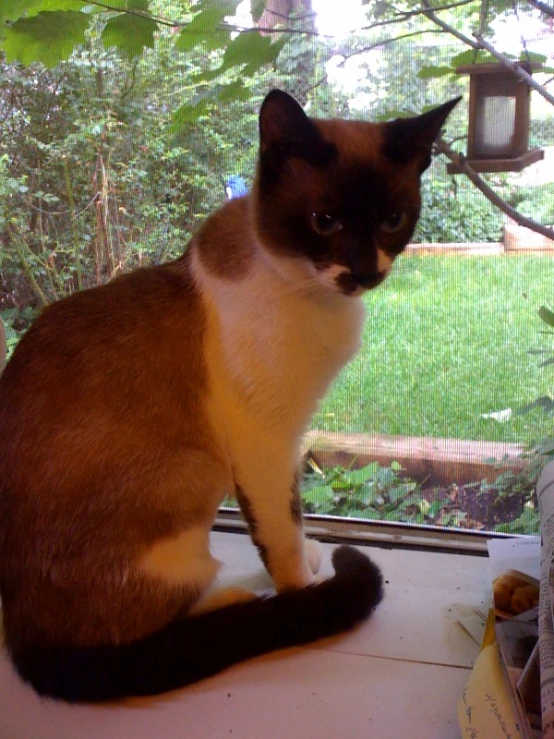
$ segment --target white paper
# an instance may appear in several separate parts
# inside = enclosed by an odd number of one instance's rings
[[[487,541],[492,576],[493,580],[509,570],[517,570],[539,581],[541,577],[541,541],[539,536],[532,537],[499,539],[494,539]]]
[[[544,469],[537,485],[542,543],[541,556],[541,579],[539,617],[539,639],[540,661],[541,697],[543,732],[543,739],[554,739],[554,626],[552,605],[553,601],[554,572],[553,568],[554,552],[554,463],[549,463]]]

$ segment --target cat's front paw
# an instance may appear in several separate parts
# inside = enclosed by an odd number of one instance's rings
[[[319,542],[313,539],[305,539],[305,546],[306,556],[312,573],[315,574],[319,571],[322,562],[323,552],[322,548]]]

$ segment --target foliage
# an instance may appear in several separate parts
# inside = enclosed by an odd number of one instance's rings
[[[313,82],[314,54],[319,66],[342,57],[345,64],[357,57],[366,77],[359,80],[374,119],[418,109],[437,100],[454,84],[465,86],[468,80],[460,80],[455,73],[457,65],[486,62],[493,58],[487,52],[475,49],[474,30],[492,38],[492,21],[526,14],[527,7],[516,8],[505,0],[491,0],[485,5],[475,2],[431,6],[413,0],[364,4],[367,24],[348,40],[316,38],[313,14],[303,12],[303,0],[294,3],[296,10],[276,28],[262,31],[256,27],[266,5],[265,0],[251,0],[252,18],[244,22],[234,18],[240,0],[204,0],[175,3],[170,0],[116,0],[85,3],[80,0],[5,0],[0,11],[0,48],[5,50],[8,62],[18,60],[27,65],[38,60],[50,67],[69,59],[71,52],[86,46],[89,36],[95,35],[104,51],[116,51],[124,61],[146,59],[161,36],[168,40],[173,58],[185,54],[190,61],[204,57],[207,62],[188,76],[180,101],[171,101],[171,133],[180,134],[189,125],[232,101],[250,101],[258,78],[278,67],[289,76],[287,87],[304,105],[316,100],[315,113],[323,98],[317,89],[327,74]],[[465,227],[456,239],[497,240],[499,231],[499,216],[479,217],[481,196],[468,196],[467,205],[453,210]],[[439,220],[432,220],[438,201],[458,201],[455,184],[443,180],[435,192],[427,188],[429,222],[422,222],[421,238],[451,240],[453,233],[445,233]],[[395,64],[385,63],[394,73],[394,86],[374,72],[375,52],[386,56],[387,51],[395,51]],[[519,59],[548,62],[547,57],[525,46]],[[409,45],[415,39],[425,39],[418,55],[409,54]],[[530,217],[543,224],[544,207],[530,211]],[[462,107],[457,112],[456,134],[460,139]],[[438,33],[451,42],[435,44]],[[506,53],[506,60],[517,60],[517,56]],[[554,71],[546,64],[544,72]],[[336,85],[331,97],[337,96]]]
[[[522,213],[536,219],[545,224],[554,224],[554,182],[542,184],[538,186],[532,185],[506,185],[506,194],[505,198],[507,202]]]
[[[477,51],[469,49],[459,53],[452,57],[447,65],[440,66],[434,65],[426,65],[419,68],[418,77],[422,79],[442,78],[448,75],[452,79],[456,79],[456,67],[473,64],[484,64],[497,63],[498,59],[491,54],[481,50]],[[504,53],[504,57],[510,61],[533,62],[537,62],[543,64],[543,73],[550,73],[554,72],[554,68],[544,63],[548,61],[545,55],[527,51],[522,53],[518,56],[509,53]]]
[[[502,215],[467,179],[447,175],[444,162],[435,160],[432,170],[422,179],[422,208],[421,215],[414,238],[414,243],[451,243],[498,242],[502,240]],[[537,195],[537,203],[543,204],[543,199]]]
[[[554,416],[554,399],[549,395],[542,395],[519,410],[523,415],[535,409],[540,409],[549,416]],[[544,324],[548,326],[548,330],[541,332],[548,335],[554,335],[554,312],[545,306],[541,306],[538,312],[539,317]],[[547,355],[547,357],[540,363],[539,367],[545,367],[554,365],[554,350],[550,349],[531,350],[530,354],[542,356]]]
[[[301,491],[305,513],[370,520],[509,533],[534,534],[538,532],[539,518],[535,490],[540,472],[545,463],[554,456],[554,443],[548,450],[533,451],[527,465],[521,472],[502,471],[493,482],[481,481],[459,486],[453,483],[447,487],[428,486],[407,477],[400,464],[393,461],[389,467],[383,467],[374,461],[360,469],[337,467],[321,470],[311,461],[311,470],[305,475]]]
[[[514,534],[538,534],[540,520],[536,493],[536,489],[539,478],[545,466],[554,459],[554,437],[546,437],[540,442],[529,446],[523,457],[525,461],[525,466],[519,473],[509,472],[503,472],[494,483],[499,487],[504,498],[519,501],[520,515],[495,527],[498,532]]]
[[[174,112],[179,124],[198,119],[206,110],[206,98],[220,102],[248,97],[244,80],[252,77],[263,67],[274,63],[287,39],[263,35],[253,27],[235,32],[222,21],[235,13],[240,0],[205,0],[170,5],[147,0],[113,0],[109,2],[84,4],[78,0],[10,0],[0,9],[0,48],[4,49],[8,63],[17,61],[27,65],[40,61],[49,69],[68,59],[76,48],[85,45],[88,33],[97,33],[105,51],[116,48],[122,57],[132,60],[145,55],[154,45],[156,37],[166,28],[178,32],[173,42],[174,52],[208,51],[222,50],[222,55],[212,55],[217,64],[198,71],[192,82],[196,93]],[[168,18],[154,12],[159,5],[178,13],[178,17]],[[217,79],[218,83],[206,89],[206,84]]]
[[[370,519],[395,521],[403,520],[421,523],[420,502],[415,494],[417,483],[400,478],[401,466],[394,461],[390,467],[381,467],[378,462],[374,462],[360,469],[346,469],[339,467],[323,472],[314,465],[314,471],[305,477],[302,489],[302,495],[308,512],[313,513]]]
[[[255,117],[239,102],[228,102],[225,110],[211,110],[211,126],[200,129],[189,123],[183,125],[178,136],[168,137],[173,102],[182,96],[182,85],[202,71],[202,60],[195,64],[185,55],[175,56],[168,39],[160,35],[153,50],[135,62],[121,58],[115,50],[102,50],[99,27],[80,51],[51,71],[35,65],[25,68],[0,61],[0,239],[5,246],[0,252],[0,306],[41,306],[81,288],[104,282],[119,272],[149,262],[164,261],[182,253],[193,230],[204,217],[222,202],[225,176],[250,159],[255,135]]]
[[[13,308],[0,311],[0,318],[4,322],[6,330],[7,358],[9,358],[19,340],[33,319],[34,315],[34,311],[29,308],[20,309]]]

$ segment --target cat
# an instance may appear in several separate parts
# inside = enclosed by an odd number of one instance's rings
[[[411,238],[420,210],[420,176],[430,163],[433,143],[457,99],[419,116],[382,123],[311,119],[287,93],[275,89],[266,96],[259,113],[260,150],[255,180],[250,194],[229,200],[204,223],[181,258],[165,265],[142,268],[47,306],[19,343],[0,378],[0,588],[7,650],[18,673],[40,694],[70,701],[98,701],[165,692],[211,675],[235,663],[281,647],[301,644],[348,629],[369,616],[383,596],[383,577],[377,565],[353,546],[333,551],[334,576],[322,581],[315,578],[322,558],[317,542],[304,538],[298,475],[302,434],[331,381],[359,347],[364,314],[363,293],[380,285]],[[235,494],[263,562],[278,593],[261,599],[239,588],[210,589],[220,565],[209,552],[209,532],[224,495]]]

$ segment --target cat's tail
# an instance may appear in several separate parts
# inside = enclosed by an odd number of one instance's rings
[[[234,604],[173,623],[162,630],[142,640],[124,645],[88,648],[30,647],[20,653],[13,653],[12,658],[19,673],[38,693],[72,702],[106,701],[132,696],[154,695],[184,686],[215,674],[236,663],[277,649],[304,644],[348,629],[368,617],[383,597],[383,580],[379,567],[354,547],[342,546],[335,550],[332,557],[335,573],[332,578],[299,590],[288,591],[272,596]]]

